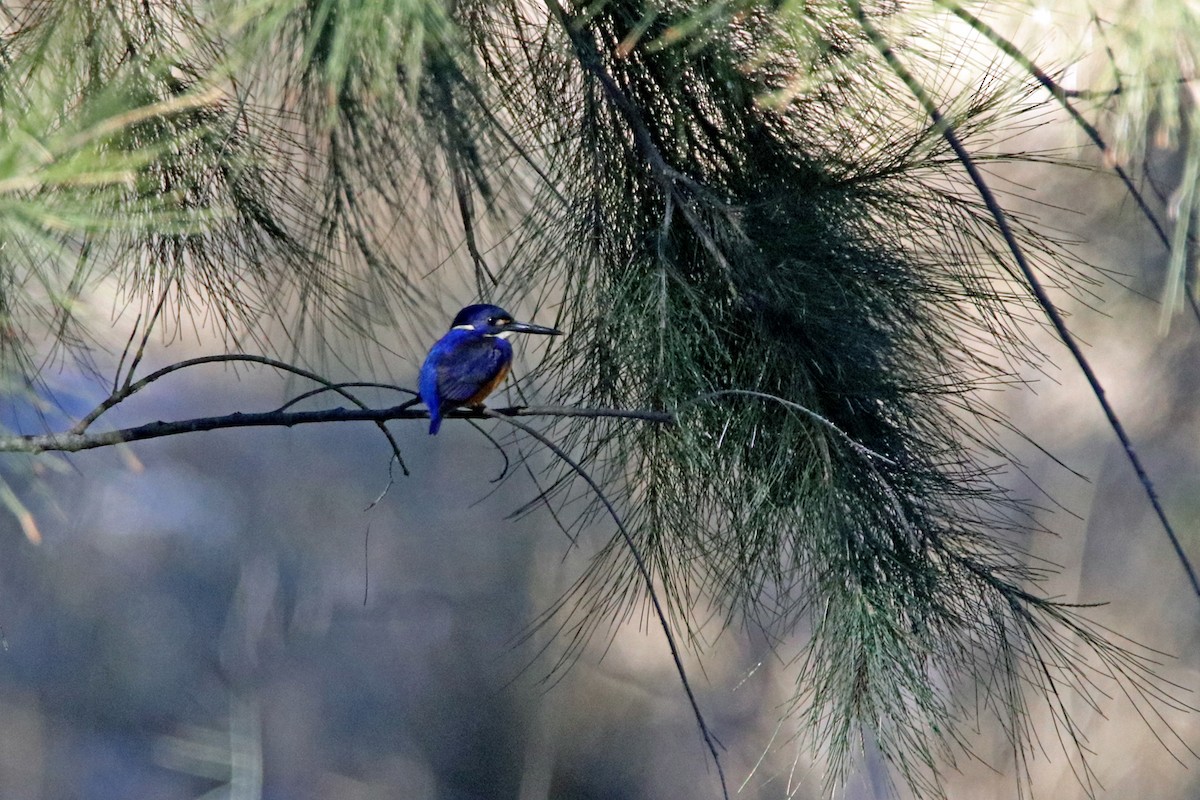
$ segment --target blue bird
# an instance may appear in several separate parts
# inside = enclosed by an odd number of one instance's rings
[[[500,384],[509,371],[513,356],[512,347],[506,339],[510,333],[529,333],[560,336],[561,330],[517,321],[505,309],[489,304],[477,304],[464,307],[454,319],[450,329],[431,349],[421,369],[418,388],[421,399],[430,410],[430,435],[438,433],[445,410],[461,406],[482,407],[484,399]]]

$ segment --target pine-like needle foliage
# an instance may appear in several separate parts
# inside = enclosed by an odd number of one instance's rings
[[[287,283],[286,268],[299,254],[287,220],[296,199],[278,172],[266,170],[242,99],[224,74],[224,52],[212,29],[189,6],[171,3],[99,3],[70,1],[29,3],[13,17],[3,44],[12,64],[2,75],[6,117],[19,109],[47,107],[51,116],[39,119],[43,133],[81,129],[106,160],[128,153],[137,158],[107,183],[84,174],[59,186],[44,185],[46,199],[81,197],[74,187],[114,186],[123,191],[89,192],[81,200],[93,218],[40,227],[59,232],[63,249],[53,257],[72,292],[101,276],[115,276],[129,302],[151,308],[167,295],[177,310],[189,309],[200,318],[215,314],[215,330],[232,335],[257,327],[271,311],[265,300]],[[59,311],[69,318],[68,303],[59,302]]]
[[[541,388],[572,403],[674,411],[680,423],[669,428],[590,418],[558,422],[549,433],[583,463],[618,505],[677,625],[693,629],[697,608],[719,608],[726,623],[757,627],[783,643],[800,630],[810,634],[797,663],[794,715],[798,736],[827,758],[836,785],[867,736],[917,794],[939,795],[941,770],[966,748],[961,730],[990,713],[1007,729],[1021,770],[1031,747],[1032,703],[1045,702],[1064,750],[1082,752],[1081,736],[1066,711],[1072,694],[1091,704],[1101,674],[1138,703],[1167,703],[1144,662],[1037,592],[1045,573],[1018,548],[1031,529],[1024,507],[998,484],[996,470],[1012,464],[992,434],[1005,424],[978,391],[1038,359],[1016,321],[1034,307],[942,137],[842,3],[600,1],[591,3],[272,0],[221,4],[34,2],[9,23],[2,80],[6,144],[0,148],[0,203],[1,226],[11,229],[67,184],[43,166],[20,167],[14,98],[39,74],[59,74],[45,128],[122,155],[122,181],[95,180],[89,219],[174,210],[180,223],[135,215],[148,224],[71,228],[79,288],[97,263],[113,267],[137,301],[203,302],[227,331],[263,335],[262,322],[290,312],[295,343],[332,321],[361,334],[401,314],[427,320],[430,279],[453,251],[483,298],[555,307],[566,336],[541,366]],[[956,94],[948,90],[969,46],[922,50],[915,34],[895,40],[962,139],[1012,121],[1029,97],[998,79]],[[570,655],[593,632],[628,613],[647,591],[620,536],[603,548],[552,618]],[[557,473],[545,489],[577,528],[602,517],[603,505]],[[77,139],[62,121],[112,95],[123,99],[104,139]],[[1017,231],[1067,289],[1088,280],[1035,225]],[[0,312],[17,303],[22,280],[10,261],[22,238],[5,236]],[[220,102],[187,101],[216,87]],[[54,230],[45,213],[26,230]]]
[[[1091,691],[1072,647],[1091,650],[1110,677],[1144,691],[1154,684],[1145,664],[1090,631],[1070,610],[1033,591],[1045,574],[1018,551],[1029,524],[1024,508],[996,482],[994,469],[1008,460],[989,431],[995,413],[978,398],[979,385],[1004,380],[1005,365],[1036,359],[1011,321],[1027,301],[994,260],[994,233],[978,207],[947,183],[955,167],[937,130],[928,127],[843,9],[811,6],[791,23],[755,5],[699,11],[692,4],[604,2],[574,12],[552,6],[547,30],[514,26],[510,60],[544,38],[563,42],[497,75],[507,98],[525,103],[515,117],[544,124],[541,140],[560,142],[544,164],[555,180],[543,203],[565,200],[571,215],[530,235],[539,245],[513,267],[560,289],[572,342],[549,360],[554,392],[604,405],[675,409],[682,423],[670,430],[621,424],[561,424],[557,429],[623,499],[641,548],[682,625],[701,600],[779,637],[811,625],[811,638],[798,662],[796,714],[800,736],[829,758],[831,783],[842,780],[865,732],[917,794],[938,795],[940,767],[962,748],[959,728],[980,713],[994,714],[1008,729],[1021,763],[1030,751],[1028,686],[1050,703],[1064,748],[1083,748],[1063,696]],[[619,539],[614,539],[571,593],[581,602],[556,623],[574,645],[586,640],[606,616],[624,613],[643,590]],[[1000,109],[1021,108],[1021,94],[998,85],[972,88],[946,110],[961,137],[995,123]],[[1025,230],[1030,247],[1051,254],[1055,242]]]

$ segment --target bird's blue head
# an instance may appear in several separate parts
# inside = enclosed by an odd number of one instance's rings
[[[552,328],[524,322],[515,321],[511,314],[499,306],[488,304],[476,304],[464,307],[453,320],[450,330],[471,330],[487,336],[504,338],[511,333],[528,333],[548,335],[560,335],[562,331]]]

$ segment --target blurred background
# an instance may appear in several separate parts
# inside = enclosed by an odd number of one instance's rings
[[[0,468],[41,534],[37,545],[12,515],[0,516],[0,800],[244,798],[615,799],[720,797],[720,789],[658,626],[642,607],[620,628],[600,631],[567,670],[554,668],[567,646],[537,624],[614,530],[602,520],[573,547],[542,507],[512,518],[536,492],[502,426],[483,424],[503,443],[518,475],[496,488],[505,460],[490,442],[462,422],[452,421],[433,439],[418,421],[392,425],[412,475],[390,469],[388,444],[370,424],[210,432],[61,457],[6,457]],[[1007,443],[1024,458],[1025,473],[1006,476],[1016,491],[1045,507],[1038,521],[1054,532],[1029,542],[1032,553],[1061,567],[1048,593],[1093,607],[1085,615],[1153,650],[1167,695],[1197,706],[1200,618],[1194,597],[1127,461],[1077,370],[1039,321],[1028,330],[1055,363],[1046,373],[1024,375],[1030,385],[995,389],[992,402],[1083,479],[1018,438]],[[1168,257],[1111,175],[1024,164],[1004,173],[1031,212],[1076,238],[1081,260],[1112,271],[1089,305],[1069,304],[1071,326],[1082,340],[1187,547],[1200,558],[1200,320],[1186,312],[1164,319],[1160,304]],[[782,709],[803,678],[788,659],[804,642],[771,648],[751,632],[731,628],[685,660],[707,720],[724,745],[721,759],[732,789],[742,798],[823,797],[821,757],[797,746]],[[1193,798],[1200,792],[1192,749],[1200,749],[1198,717],[1120,694],[1097,675],[1095,709],[1079,700],[1075,716],[1092,754],[1089,777],[1062,751],[1050,716],[1030,719],[1040,741],[1028,769],[1034,796]],[[177,372],[103,418],[107,426],[273,408],[307,387],[257,370],[209,367]],[[986,717],[968,743],[980,758],[944,764],[950,797],[1016,797],[1018,773],[1002,730]],[[93,380],[64,368],[50,380],[64,417],[85,412],[106,393]],[[884,765],[868,745],[843,798],[888,797]],[[337,380],[387,379],[412,387],[419,364],[399,358],[366,370],[336,365],[326,375]],[[150,352],[143,370],[224,347],[200,325],[195,338]],[[468,287],[438,276],[437,298],[445,321],[472,296]],[[413,321],[394,330],[395,342],[434,341],[443,323]],[[1050,146],[1083,147],[1059,122],[1037,132]],[[1169,191],[1180,167],[1164,149],[1154,166]],[[10,408],[4,426],[30,430],[37,420],[27,409]],[[105,343],[117,353],[130,333],[124,320]],[[113,306],[102,290],[87,301],[99,317]],[[363,393],[364,399],[390,404],[394,395]]]

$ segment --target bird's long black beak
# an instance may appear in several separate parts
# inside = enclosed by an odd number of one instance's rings
[[[505,332],[515,332],[548,335],[561,335],[562,331],[552,328],[531,323],[514,321],[502,327]]]

